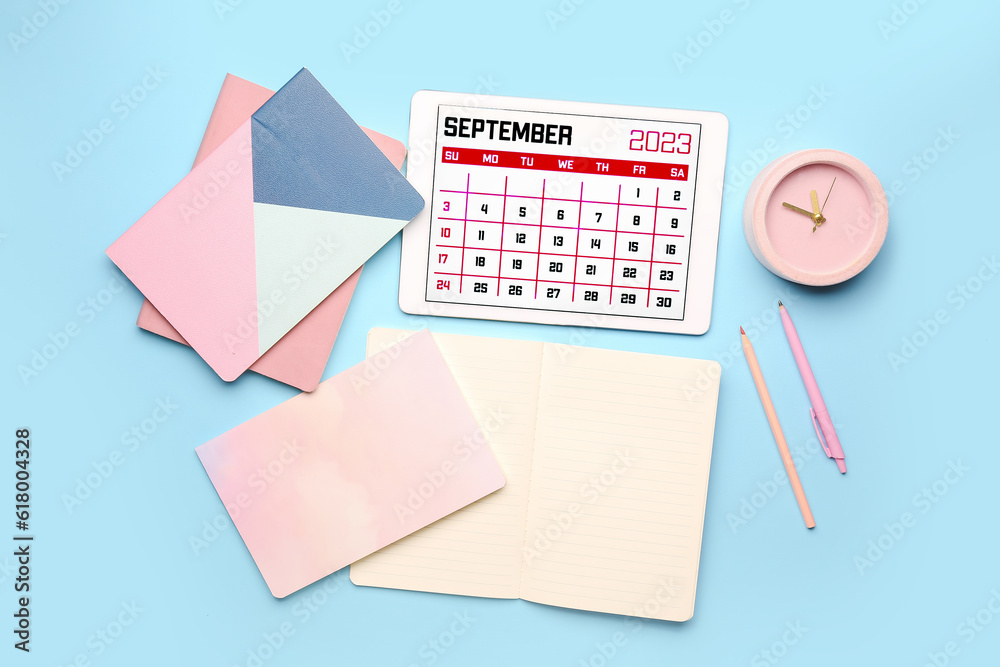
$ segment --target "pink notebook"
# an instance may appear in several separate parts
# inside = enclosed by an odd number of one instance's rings
[[[253,364],[249,369],[305,391],[313,391],[320,381],[361,272],[360,268],[314,309]],[[274,91],[227,73],[194,162],[195,166],[214,150],[272,96]],[[148,300],[144,300],[137,321],[138,327],[187,345],[185,340]],[[366,128],[362,128],[371,140],[375,143],[397,168],[401,168],[406,154],[405,146],[400,142]]]
[[[197,448],[197,454],[273,595],[282,598],[500,489],[505,483],[503,472],[470,408],[428,330],[410,336],[319,385],[316,392],[295,397]]]

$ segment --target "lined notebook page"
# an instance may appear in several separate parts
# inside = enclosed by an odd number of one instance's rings
[[[547,604],[594,611],[678,621],[692,617],[718,395],[720,366],[715,362],[545,344],[521,586],[522,598]]]
[[[350,580],[359,585],[498,598],[517,598],[534,434],[543,344],[538,343],[443,334],[432,335],[483,429],[508,481],[502,489],[351,565]],[[368,349],[369,356],[410,332],[373,328],[369,334]]]

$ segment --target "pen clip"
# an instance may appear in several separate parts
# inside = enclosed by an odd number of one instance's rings
[[[823,450],[829,458],[833,458],[833,455],[826,442],[825,438],[819,425],[815,410],[810,406],[810,413],[812,422],[816,433]]]

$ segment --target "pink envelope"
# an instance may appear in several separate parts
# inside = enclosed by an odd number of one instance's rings
[[[273,595],[282,598],[503,487],[504,475],[476,419],[429,332],[424,330],[320,384],[315,393],[298,395],[197,448],[199,458]]]
[[[361,272],[360,268],[315,308],[252,365],[249,369],[305,391],[313,391],[320,381]],[[213,151],[274,94],[272,90],[227,73],[194,162],[195,166]],[[139,327],[183,344],[188,344],[176,330],[148,300],[144,300],[137,321]],[[401,168],[406,154],[405,146],[401,142],[363,127],[367,135],[397,168]]]

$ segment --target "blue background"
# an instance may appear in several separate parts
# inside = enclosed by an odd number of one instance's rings
[[[4,664],[162,665],[254,665],[254,651],[269,665],[461,665],[762,665],[927,664],[994,664],[1000,649],[1000,620],[987,606],[1000,584],[996,473],[1000,460],[995,417],[1000,285],[988,263],[1000,246],[995,204],[1000,6],[992,2],[691,3],[561,2],[416,2],[401,0],[387,25],[350,57],[340,48],[389,6],[381,0],[350,3],[180,0],[169,3],[67,3],[23,42],[10,41],[40,9],[38,2],[7,0],[0,11],[0,75],[4,156],[0,226],[3,362],[0,366],[0,498],[1,534],[13,533],[14,428],[33,429],[32,654],[12,649],[13,559],[0,549],[0,652]],[[727,113],[731,125],[712,327],[705,336],[692,337],[406,316],[396,306],[400,245],[398,236],[367,264],[326,372],[327,377],[363,359],[365,331],[377,325],[551,341],[580,340],[590,346],[718,359],[724,367],[695,617],[687,623],[627,623],[624,618],[526,603],[358,588],[335,574],[327,596],[315,585],[281,601],[270,596],[193,452],[195,446],[296,394],[290,388],[251,373],[227,386],[190,350],[135,328],[140,296],[105,256],[104,249],[187,172],[226,71],[276,89],[305,64],[363,126],[406,140],[410,96],[420,89],[713,110]],[[809,290],[783,281],[762,268],[747,249],[740,220],[750,174],[781,153],[818,146],[844,150],[866,161],[887,188],[898,180],[887,242],[872,266],[846,285]],[[806,531],[787,485],[765,494],[780,463],[737,341],[739,324],[751,331],[819,526]],[[779,297],[794,316],[847,452],[847,476],[816,452],[806,396],[774,312]],[[59,178],[51,166],[105,118],[115,127],[77,168]],[[122,434],[151,416],[158,398],[179,406],[134,452],[122,445]],[[22,379],[18,369],[71,323],[80,329],[37,376]],[[84,501],[67,509],[66,498],[117,449],[123,461]],[[123,119],[113,101],[141,83],[148,66],[167,74]],[[142,610],[111,644],[98,639],[128,603]],[[258,649],[284,623],[294,631],[275,652]],[[448,641],[455,613],[474,618],[466,633]],[[803,110],[815,86],[828,99]],[[949,462],[969,469],[946,483]],[[119,293],[102,292],[116,277],[126,283]],[[894,526],[907,511],[914,517],[904,532]],[[428,647],[432,639],[451,644],[442,654]]]

